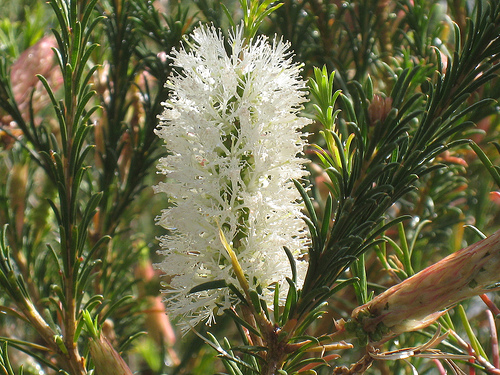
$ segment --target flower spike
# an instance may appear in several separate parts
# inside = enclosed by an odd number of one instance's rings
[[[300,130],[311,121],[298,116],[306,99],[306,84],[300,76],[301,67],[292,61],[288,44],[278,39],[270,40],[261,35],[246,43],[243,26],[235,28],[226,42],[220,30],[208,26],[202,26],[194,30],[189,46],[174,52],[171,58],[179,73],[171,75],[166,85],[171,89],[171,96],[166,102],[157,133],[171,153],[159,161],[158,170],[168,178],[153,188],[169,195],[169,204],[156,222],[169,231],[160,238],[163,261],[158,267],[173,278],[165,291],[170,317],[181,316],[190,327],[201,321],[212,323],[216,314],[234,306],[241,300],[226,285],[238,286],[240,295],[259,290],[261,300],[273,305],[276,284],[281,294],[277,300],[281,303],[286,295],[288,286],[286,279],[292,277],[289,260],[283,248],[289,249],[297,266],[297,285],[301,284],[307,264],[300,256],[306,252],[308,242],[301,210],[300,195],[292,180],[301,180],[307,175],[301,155],[305,144],[304,134]],[[200,289],[199,285],[211,285]]]

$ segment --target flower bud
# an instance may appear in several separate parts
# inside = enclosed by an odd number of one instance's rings
[[[45,36],[32,46],[22,53],[12,66],[11,73],[12,90],[17,104],[22,115],[25,120],[29,120],[29,109],[31,92],[34,88],[35,91],[32,102],[33,108],[35,114],[46,107],[50,102],[49,97],[37,76],[37,73],[45,77],[54,91],[61,87],[63,82],[62,74],[58,68],[56,60],[52,48],[57,47],[57,41],[55,37],[51,36]]]
[[[105,337],[101,334],[99,338],[90,338],[90,344],[89,346],[91,357],[94,363],[96,375],[132,375],[132,372],[119,354]]]
[[[451,307],[462,300],[490,291],[489,287],[500,279],[498,271],[500,267],[500,231],[496,231],[493,235],[470,246],[456,252],[389,289],[364,305],[355,309],[352,314],[353,321],[350,328],[367,335],[370,341],[383,341],[407,331],[411,331],[423,328],[431,324],[442,315]]]
[[[388,97],[389,98],[385,98],[377,93],[373,98],[368,107],[369,122],[370,126],[374,126],[377,122],[377,121],[384,122],[392,108],[392,98]]]
[[[489,193],[489,200],[497,205],[500,205],[500,192],[498,191],[493,191]]]

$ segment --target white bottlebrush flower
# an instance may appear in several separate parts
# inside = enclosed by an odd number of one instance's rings
[[[299,157],[305,144],[304,137],[300,130],[310,121],[297,116],[305,100],[305,83],[300,77],[300,66],[292,62],[288,44],[278,40],[271,41],[261,36],[246,44],[241,27],[236,29],[226,43],[221,33],[212,27],[203,26],[194,30],[188,51],[183,48],[172,54],[173,64],[179,69],[166,83],[173,92],[165,107],[157,133],[165,142],[169,155],[159,160],[158,169],[168,177],[155,187],[155,192],[167,192],[171,206],[163,211],[157,222],[169,232],[160,238],[161,252],[165,256],[158,267],[172,278],[166,291],[170,316],[182,316],[190,326],[204,320],[210,325],[216,313],[237,303],[227,287],[190,293],[193,287],[210,281],[223,280],[240,288],[227,253],[219,237],[219,226],[232,246],[251,288],[262,287],[264,296],[271,303],[273,284],[286,285],[285,277],[291,277],[291,268],[283,247],[289,248],[296,258],[300,275],[305,274],[306,262],[299,259],[308,245],[301,213],[300,197],[291,180],[303,178],[307,173],[303,167],[305,159]]]

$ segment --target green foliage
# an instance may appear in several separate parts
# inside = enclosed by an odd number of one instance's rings
[[[2,56],[6,58],[11,62],[18,57],[26,49],[38,41],[43,35],[44,31],[51,22],[53,17],[45,5],[39,2],[26,2],[22,1],[16,2],[6,1],[2,1],[1,4],[3,11],[4,17],[0,22],[0,36]]]
[[[40,122],[37,116],[35,98],[32,94],[27,115],[20,108],[17,89],[10,80],[8,62],[4,59],[1,77],[2,109],[13,119],[23,135],[14,146],[3,151],[2,162],[7,166],[17,158],[24,162],[9,172],[2,165],[2,171],[10,176],[2,191],[2,225],[6,222],[2,243],[2,282],[10,298],[2,301],[5,311],[12,311],[11,316],[32,327],[45,346],[30,347],[29,340],[36,339],[28,329],[27,341],[6,339],[15,347],[27,351],[45,366],[64,369],[72,374],[88,373],[80,356],[88,356],[87,343],[81,335],[84,316],[99,315],[99,325],[111,325],[110,335],[117,335],[118,344],[125,343],[140,330],[139,325],[146,315],[142,311],[147,305],[138,294],[138,281],[133,274],[143,247],[120,241],[120,236],[128,236],[132,212],[127,213],[134,196],[144,189],[146,176],[156,158],[154,129],[161,102],[166,95],[162,85],[152,81],[141,87],[150,102],[139,103],[138,73],[144,74],[146,58],[139,53],[139,39],[146,31],[136,26],[145,24],[135,15],[136,5],[130,2],[119,3],[54,1],[50,4],[58,26],[53,29],[56,47],[54,51],[56,65],[51,69],[60,71],[62,87],[49,76],[37,75],[54,112]],[[96,58],[109,61],[107,73],[95,62]],[[8,136],[17,137],[7,123],[1,126]],[[179,31],[169,42],[178,43],[183,33]],[[125,255],[112,250],[117,245]],[[14,205],[8,204],[15,193]],[[34,16],[42,13],[36,7]],[[164,68],[162,82],[168,73]],[[39,355],[41,349],[50,355]],[[110,48],[104,50],[97,42]],[[148,15],[139,14],[145,21]],[[135,114],[135,123],[129,120]]]
[[[498,101],[500,94],[497,75],[500,67],[500,4],[495,1],[449,1],[445,3],[426,0],[388,2],[369,0],[338,2],[290,0],[279,2],[251,0],[232,1],[204,0],[167,4],[157,1],[122,0],[51,0],[47,3],[2,1],[5,16],[0,22],[0,265],[0,373],[7,375],[41,373],[91,374],[94,370],[88,342],[104,334],[137,374],[225,373],[238,375],[330,373],[344,371],[407,373],[409,366],[396,358],[407,355],[406,347],[420,353],[409,360],[420,373],[437,371],[425,350],[431,349],[451,372],[458,367],[479,372],[500,367],[494,336],[497,295],[483,296],[489,314],[474,317],[478,301],[465,301],[438,320],[451,333],[442,339],[436,324],[382,343],[376,350],[384,358],[367,355],[365,345],[341,328],[355,307],[371,302],[374,296],[461,248],[498,229],[499,215],[491,182],[500,187]],[[242,23],[248,41],[260,33],[288,40],[309,84],[311,102],[303,114],[316,120],[307,130],[314,146],[304,151],[311,160],[311,181],[294,181],[304,201],[310,243],[307,272],[304,281],[287,247],[282,252],[291,262],[286,301],[280,301],[280,287],[276,284],[271,305],[262,298],[262,288],[243,292],[225,280],[201,284],[192,292],[229,287],[238,306],[220,312],[216,326],[193,328],[194,332],[176,340],[158,297],[161,286],[150,265],[156,261],[154,217],[159,212],[149,186],[155,182],[154,165],[168,150],[160,148],[154,130],[170,92],[164,85],[173,69],[169,54],[199,22],[210,22],[227,34],[229,26]],[[43,53],[54,57],[47,67],[25,62],[41,39],[52,41]],[[14,80],[21,68],[27,70],[23,80]],[[368,339],[367,332],[357,332],[359,338]]]

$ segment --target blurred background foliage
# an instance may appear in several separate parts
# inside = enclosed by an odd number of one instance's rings
[[[83,253],[71,261],[82,272],[81,288],[74,297],[81,302],[73,317],[82,328],[81,311],[86,308],[97,320],[103,332],[136,374],[208,374],[224,371],[211,348],[192,332],[180,338],[173,322],[169,322],[161,302],[159,277],[152,265],[157,259],[155,238],[160,232],[153,219],[167,203],[162,196],[154,196],[150,186],[156,183],[155,161],[166,152],[153,132],[168,92],[163,85],[172,69],[168,55],[199,22],[210,22],[226,31],[230,25],[218,0],[172,1],[128,0],[97,0],[90,21],[105,16],[93,27],[83,47],[96,43],[80,68],[90,73],[89,84],[94,93],[82,107],[82,114],[89,114],[82,147],[91,146],[88,152],[82,148],[82,170],[72,205],[75,224],[88,220]],[[0,39],[0,226],[5,227],[1,262],[18,278],[19,290],[0,294],[0,340],[7,343],[0,356],[10,360],[14,374],[22,364],[24,374],[52,374],[60,368],[73,373],[63,360],[65,350],[48,347],[37,327],[22,317],[16,298],[28,299],[55,333],[64,337],[65,291],[57,247],[62,238],[56,214],[48,200],[58,203],[61,192],[43,154],[56,144],[63,148],[60,121],[52,109],[51,99],[35,74],[43,74],[50,86],[56,101],[64,99],[68,89],[51,50],[58,45],[50,29],[61,30],[61,23],[49,3],[31,0],[1,0]],[[288,39],[307,80],[313,75],[313,67],[324,67],[335,72],[334,89],[340,89],[347,100],[338,100],[338,128],[348,138],[350,102],[359,122],[366,125],[365,139],[382,136],[382,125],[393,109],[392,89],[406,68],[421,67],[408,83],[405,100],[432,84],[439,61],[445,66],[452,57],[457,43],[454,24],[458,25],[463,43],[469,19],[475,19],[479,2],[486,6],[486,1],[374,0],[347,1],[333,0],[286,0],[264,23],[258,33]],[[499,226],[500,192],[476,153],[465,143],[438,155],[430,162],[447,166],[422,176],[416,183],[418,189],[406,194],[389,209],[391,217],[407,214],[412,218],[384,233],[391,241],[378,245],[364,256],[364,269],[346,270],[345,277],[365,272],[367,283],[356,291],[367,296],[381,291],[451,253],[480,239],[478,233],[492,234]],[[498,352],[484,303],[478,298],[462,303],[467,319],[453,308],[440,323],[482,348],[486,358],[498,368]],[[467,116],[477,125],[464,129],[453,137],[474,139],[494,165],[500,164],[499,155],[492,142],[498,141],[500,126],[496,101]],[[311,327],[311,335],[335,332],[334,319],[347,318],[358,303],[355,288],[347,288],[332,297],[326,315]],[[324,183],[328,179],[313,152],[305,151],[311,159],[311,191],[318,213],[324,210],[327,194]],[[432,330],[403,335],[385,345],[387,350],[421,345],[432,336]],[[377,361],[368,372],[375,374],[410,374],[412,370],[405,361]],[[496,77],[475,91],[465,104],[469,106],[483,98],[499,99],[500,86]],[[73,337],[79,355],[85,358],[81,374],[94,367],[88,356],[88,333],[76,330]],[[227,336],[231,340],[236,337],[233,322],[224,317],[210,331],[217,337]],[[436,361],[418,358],[411,361],[420,374],[440,374]],[[344,351],[337,365],[355,363],[362,354],[363,348]],[[242,17],[239,1],[223,1],[235,21]],[[324,145],[317,122],[307,129],[311,142]],[[445,348],[454,353],[467,353],[458,340],[450,339]],[[333,370],[325,365],[317,373],[328,374]],[[11,374],[0,359],[0,372]],[[312,117],[313,107],[308,105],[304,114]],[[84,213],[91,203],[95,216]],[[490,299],[498,304],[498,296],[492,292]],[[489,371],[480,365],[474,371]],[[98,201],[91,197],[102,192]],[[202,335],[209,328],[200,326]]]

